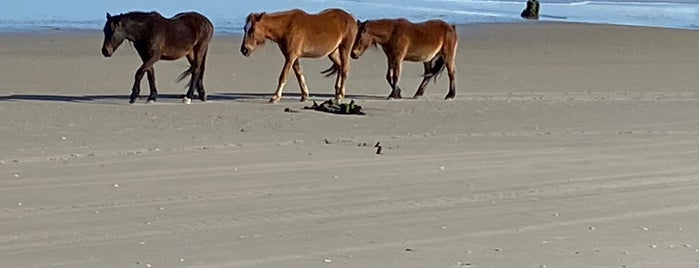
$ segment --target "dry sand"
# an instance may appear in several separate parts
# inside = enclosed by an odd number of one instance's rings
[[[613,267],[699,267],[699,151],[699,34],[695,31],[576,24],[526,23],[460,26],[457,99],[442,101],[448,82],[446,75],[430,86],[424,99],[385,101],[389,88],[384,80],[385,58],[378,49],[354,62],[348,83],[349,97],[365,107],[368,116],[340,116],[311,111],[284,113],[284,108],[300,109],[299,91],[292,74],[280,104],[266,104],[274,89],[283,58],[271,42],[247,59],[240,55],[238,37],[217,36],[212,44],[205,82],[212,101],[183,106],[176,97],[185,90],[173,81],[186,66],[185,60],[155,65],[161,96],[158,103],[127,105],[133,73],[141,61],[127,42],[109,60],[100,56],[101,32],[53,32],[2,34],[0,44],[0,267]],[[329,65],[328,59],[302,61],[312,95],[319,101],[331,97],[333,81],[317,73]],[[420,78],[421,64],[406,63],[401,82],[405,96],[412,96]],[[381,142],[384,154],[375,155],[374,143]]]

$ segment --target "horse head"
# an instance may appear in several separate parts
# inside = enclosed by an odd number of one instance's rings
[[[351,57],[354,59],[358,59],[369,47],[376,44],[374,36],[370,34],[367,30],[367,25],[368,21],[360,22],[362,21],[357,20],[358,31],[357,36],[353,45],[351,53]]]
[[[260,22],[265,14],[264,12],[259,14],[255,13],[252,13],[248,15],[244,29],[244,36],[241,47],[240,51],[245,57],[250,56],[255,49],[260,45],[264,44],[266,39],[265,28]]]
[[[103,56],[107,57],[111,57],[115,50],[121,45],[125,38],[126,34],[120,16],[111,16],[108,12],[106,15],[107,20],[103,29],[104,35],[104,39],[102,48],[102,52]]]

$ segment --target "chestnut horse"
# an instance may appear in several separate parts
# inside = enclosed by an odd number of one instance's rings
[[[264,44],[266,39],[276,42],[285,58],[285,62],[279,78],[277,88],[270,102],[278,102],[282,96],[282,90],[286,83],[289,69],[293,68],[301,90],[301,102],[309,99],[309,93],[299,61],[301,57],[316,58],[328,56],[334,65],[323,72],[328,76],[337,73],[335,85],[335,97],[338,101],[345,97],[345,84],[350,67],[350,54],[357,32],[357,25],[352,15],[340,9],[326,9],[317,14],[310,14],[298,9],[273,13],[252,13],[248,15],[244,29],[245,33],[240,51],[246,57],[251,55],[257,46]]]
[[[203,82],[203,77],[208,46],[213,34],[213,24],[204,16],[195,12],[180,13],[169,19],[165,18],[156,12],[132,12],[113,16],[107,13],[107,21],[104,27],[104,40],[101,53],[106,57],[110,57],[125,39],[131,41],[143,62],[141,66],[137,69],[130,99],[130,103],[134,103],[138,99],[140,92],[140,83],[145,72],[148,76],[150,92],[147,102],[155,102],[157,95],[157,90],[155,84],[155,74],[153,65],[159,60],[175,60],[186,56],[190,66],[180,77],[178,81],[183,80],[188,75],[192,75],[188,86],[189,88],[183,100],[184,103],[190,103],[196,87],[200,100],[205,101],[206,97]]]
[[[424,62],[424,72],[423,79],[413,97],[417,98],[422,96],[429,81],[444,70],[446,65],[450,82],[448,93],[444,99],[453,99],[456,93],[455,76],[455,59],[458,40],[455,27],[440,20],[432,20],[416,24],[404,19],[382,19],[362,22],[356,21],[359,26],[358,35],[353,46],[351,56],[357,60],[369,46],[380,45],[388,59],[388,69],[386,78],[392,89],[388,99],[401,98],[401,90],[398,84],[402,62],[407,61]]]

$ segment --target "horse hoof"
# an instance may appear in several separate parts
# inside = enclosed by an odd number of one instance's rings
[[[279,101],[279,99],[277,98],[273,98],[275,97],[271,98],[268,102],[268,103],[272,104],[280,102]]]
[[[145,102],[148,104],[151,104],[156,102],[155,99],[149,99]]]
[[[187,97],[184,97],[182,101],[182,103],[187,104],[191,104],[191,99]]]

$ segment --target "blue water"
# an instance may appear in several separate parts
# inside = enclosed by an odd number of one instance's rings
[[[292,1],[280,0],[137,0],[6,0],[0,11],[0,31],[34,30],[41,29],[101,29],[105,20],[105,12],[115,14],[136,10],[148,11],[155,10],[166,16],[171,16],[179,12],[193,10],[203,13],[211,19],[219,33],[241,33],[245,18],[249,12],[273,11],[300,8],[310,12],[316,12],[329,7],[338,7],[350,11],[359,19],[373,19],[387,17],[403,17],[416,21],[438,18],[454,23],[505,23],[521,21],[519,15],[525,5],[525,0],[296,0]],[[699,0],[540,0],[542,20],[645,26],[672,28],[699,29]]]

